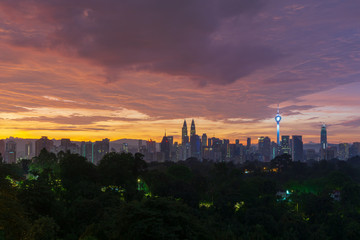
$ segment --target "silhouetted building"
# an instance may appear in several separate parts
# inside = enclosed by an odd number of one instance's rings
[[[81,144],[81,155],[84,157],[90,162],[94,163],[94,148],[93,150],[94,145],[91,141],[87,142],[84,142],[84,140]]]
[[[48,139],[45,135],[35,142],[35,156],[39,156],[40,153],[42,149],[46,149],[49,153],[50,152],[53,150],[53,145],[54,147],[53,141]]]
[[[349,157],[349,144],[347,143],[340,143],[338,146],[338,150],[339,150],[338,154],[338,158],[341,160],[347,160]]]
[[[360,156],[360,142],[354,142],[349,149],[349,157],[352,158],[350,157]]]
[[[337,153],[337,147],[335,146],[331,146],[333,147],[328,147],[326,150],[326,159],[329,160],[336,158],[338,154]]]
[[[249,149],[251,148],[251,138],[247,138],[247,143],[246,148]]]
[[[166,132],[165,135],[162,140],[160,144],[160,151],[163,155],[163,160],[168,161],[170,161],[170,143],[166,135]]]
[[[58,151],[62,151],[66,153],[66,152],[70,151],[68,152],[75,154],[80,154],[80,149],[78,145],[74,143],[71,142],[70,139],[64,138],[62,140],[61,138],[61,143],[59,147]]]
[[[259,154],[260,154],[262,158],[261,160],[267,162],[271,161],[270,160],[270,145],[271,141],[269,137],[260,137],[258,140],[258,146]]]
[[[16,163],[16,146],[17,146],[15,141],[11,140],[10,140],[6,142],[5,157],[5,162],[8,163]]]
[[[101,141],[97,141],[95,142],[93,147],[94,159],[94,164],[98,164],[103,157],[108,153],[109,153],[110,148],[109,145],[109,139],[106,138]]]
[[[0,152],[2,157],[4,158],[5,154],[5,141],[4,140],[0,140]]]
[[[308,149],[305,151],[306,155],[306,160],[316,160],[318,158],[318,154],[317,156],[315,149]]]
[[[207,137],[206,133],[203,133],[201,141],[202,145],[202,147],[206,147],[207,145]]]
[[[194,120],[193,118],[192,121],[191,126],[190,137],[196,135],[196,132]]]
[[[303,155],[303,145],[302,136],[297,135],[293,135],[292,138],[292,157],[293,161],[298,161],[302,162],[304,160]]]
[[[146,160],[151,162],[152,161],[157,161],[156,148],[156,141],[154,141],[150,139],[149,141],[146,141],[147,154],[146,155]]]
[[[320,157],[321,159],[325,159],[326,161],[327,157],[326,151],[328,146],[327,141],[327,133],[326,126],[324,123],[321,128],[321,132],[320,141],[321,145],[320,150]]]
[[[184,145],[189,142],[189,138],[187,128],[186,120],[185,119],[183,124],[182,131],[182,145]]]
[[[201,141],[199,136],[195,134],[190,137],[190,143],[191,153],[191,157],[194,157],[199,159],[200,161],[201,159]]]
[[[271,142],[271,146],[270,148],[271,154],[270,152],[271,156],[270,158],[271,160],[274,159],[277,155],[278,157],[280,147],[276,142]]]

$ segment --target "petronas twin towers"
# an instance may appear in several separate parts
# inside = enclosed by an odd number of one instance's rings
[[[183,145],[189,142],[189,138],[187,128],[187,124],[185,119],[183,124],[182,131],[182,143]],[[195,123],[193,118],[192,120],[190,134],[190,139],[193,136],[197,135],[196,134]]]
[[[190,132],[190,140],[188,134],[186,119],[184,121],[182,129],[182,146],[185,146],[189,144],[190,142],[190,148],[191,156],[194,157],[200,157],[200,138],[197,134],[196,136],[196,131],[194,119],[192,119],[191,127]]]

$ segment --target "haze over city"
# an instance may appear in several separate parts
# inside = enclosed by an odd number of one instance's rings
[[[14,137],[39,139],[42,135],[57,139],[66,138],[76,141],[129,138],[161,141],[165,131],[180,143],[182,122],[195,119],[198,133],[245,143],[247,136],[256,139],[261,136],[269,136],[272,140],[276,139],[276,109],[278,103],[282,117],[281,134],[290,135],[302,135],[304,142],[320,142],[320,130],[322,123],[326,123],[328,130],[328,142],[334,143],[359,141],[360,120],[359,105],[360,75],[359,68],[360,52],[359,1],[302,1],[297,3],[284,0],[276,1],[164,1],[109,1],[105,4],[101,1],[20,1],[2,0],[0,4],[0,138]]]

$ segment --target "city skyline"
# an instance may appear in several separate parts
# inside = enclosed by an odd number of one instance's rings
[[[75,141],[94,141],[106,138],[113,140],[126,138],[162,141],[164,130],[177,141],[182,142],[182,124],[185,118],[190,126],[191,120],[195,119],[197,135],[206,133],[209,138],[213,136],[233,142],[237,139],[244,145],[248,136],[254,139],[267,135],[273,142],[277,139],[275,116],[278,103],[282,119],[280,135],[301,136],[304,143],[313,142],[319,143],[321,123],[326,123],[328,143],[359,142],[360,124],[359,102],[360,78],[360,55],[358,1],[303,1],[299,4],[286,1],[214,1],[210,3],[204,0],[171,2],[165,1],[110,2],[105,5],[99,1],[70,1],[52,2],[36,0],[30,2],[5,0],[0,2],[0,138],[12,137],[37,139],[43,136],[59,139],[69,138]]]

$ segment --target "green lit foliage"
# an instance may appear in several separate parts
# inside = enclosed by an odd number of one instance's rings
[[[8,173],[4,169],[1,163],[0,165],[0,218],[0,236],[3,235],[5,239],[14,240],[18,240],[25,239],[25,236],[30,224],[29,223],[26,217],[23,207],[16,196],[16,191],[11,186],[10,182],[5,179],[3,175]]]
[[[129,200],[136,198],[138,194],[137,187],[137,180],[139,176],[143,174],[146,169],[146,164],[143,160],[141,154],[137,154],[134,156],[130,153],[118,153],[112,152],[107,154],[106,154],[99,164],[98,169],[100,177],[100,181],[103,186],[107,186],[112,185],[119,186],[125,190],[125,198]]]
[[[43,149],[42,149],[39,155],[39,156],[33,158],[32,160],[32,164],[30,164],[29,168],[29,172],[35,175],[41,174],[45,171],[49,173],[50,172],[55,175],[58,175],[59,171],[58,162],[57,156],[53,153],[48,152],[45,148]]]

